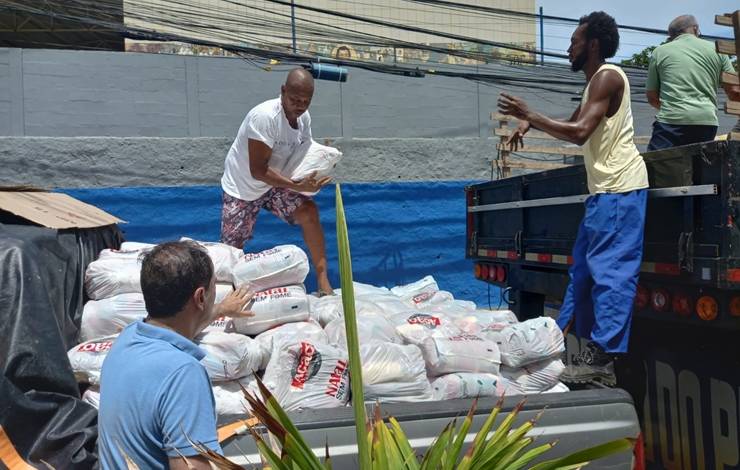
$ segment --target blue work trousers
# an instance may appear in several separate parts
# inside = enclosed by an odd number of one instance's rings
[[[573,264],[569,271],[570,280],[557,322],[562,330],[573,320],[573,330],[578,337],[591,339],[607,353],[627,353],[632,310],[642,259],[647,190],[643,189],[624,193],[608,193],[592,195],[585,202],[585,214],[578,231],[573,251]]]

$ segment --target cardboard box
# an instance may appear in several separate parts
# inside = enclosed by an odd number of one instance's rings
[[[39,225],[53,229],[93,228],[126,222],[98,208],[80,201],[66,194],[39,190],[27,187],[14,187],[12,188],[0,188],[0,211],[5,211]]]

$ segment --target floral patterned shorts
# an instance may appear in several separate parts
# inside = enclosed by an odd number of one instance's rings
[[[224,192],[222,193],[223,202],[221,224],[221,242],[242,249],[245,243],[252,238],[252,234],[257,217],[261,208],[265,208],[286,222],[293,224],[293,214],[304,202],[312,200],[312,198],[285,188],[273,188],[259,198],[253,201],[245,201],[234,197]]]

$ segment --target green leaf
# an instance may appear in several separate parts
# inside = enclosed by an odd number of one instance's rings
[[[449,453],[446,457],[445,464],[443,468],[445,470],[452,470],[457,462],[461,460],[460,455],[463,445],[474,416],[477,405],[477,399],[475,399],[472,404],[470,409],[467,415],[463,421]]]
[[[439,466],[441,464],[443,455],[446,449],[449,445],[452,434],[455,428],[455,422],[451,421],[445,428],[425,454],[421,466],[421,470],[436,470]]]
[[[389,417],[389,421],[391,428],[391,433],[399,450],[404,458],[404,465],[403,467],[409,470],[418,470],[420,467],[416,454],[403,430],[397,420],[393,417]]]
[[[547,443],[529,450],[513,462],[509,466],[507,470],[518,470],[522,468],[530,462],[539,456],[548,451],[556,444],[553,443]]]
[[[284,452],[296,463],[301,470],[325,470],[320,460],[310,448],[307,451],[290,432],[286,437],[285,443],[283,447]],[[299,436],[301,442],[303,438]]]
[[[492,436],[486,443],[483,450],[473,462],[472,465],[474,467],[492,461],[506,447],[507,443],[506,436],[507,438],[514,421],[523,407],[525,401],[520,401],[514,408],[504,419]]]
[[[633,439],[624,438],[615,440],[573,453],[567,456],[556,459],[543,462],[533,466],[531,470],[552,470],[573,465],[583,464],[618,453],[632,450],[634,442]]]
[[[274,470],[292,470],[286,464],[282,462],[279,456],[272,451],[272,450],[258,434],[250,427],[249,430],[252,435],[256,445],[260,453]]]
[[[338,183],[335,188],[336,206],[336,224],[342,299],[347,347],[349,355],[349,363],[350,385],[352,396],[352,404],[354,412],[359,464],[360,470],[371,470],[371,459],[365,432],[363,426],[366,422],[366,413],[364,405],[364,396],[361,365],[355,308],[351,257],[347,227],[340,185]]]
[[[491,429],[502,407],[504,396],[499,398],[497,403],[476,435],[472,443],[459,465],[457,470],[468,470],[473,461],[479,458],[485,447],[486,440]]]

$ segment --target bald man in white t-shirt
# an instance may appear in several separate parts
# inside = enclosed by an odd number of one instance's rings
[[[257,216],[261,207],[267,209],[286,222],[300,226],[316,272],[319,295],[333,293],[328,279],[323,230],[320,223],[318,208],[312,198],[301,193],[315,193],[330,181],[330,177],[317,179],[314,174],[300,181],[293,181],[282,172],[288,168],[295,168],[296,151],[301,145],[310,144],[312,138],[310,117],[308,110],[314,91],[313,76],[301,67],[290,71],[278,98],[263,102],[252,109],[242,123],[226,158],[224,174],[222,178],[223,199],[221,241],[241,249],[251,239]]]

